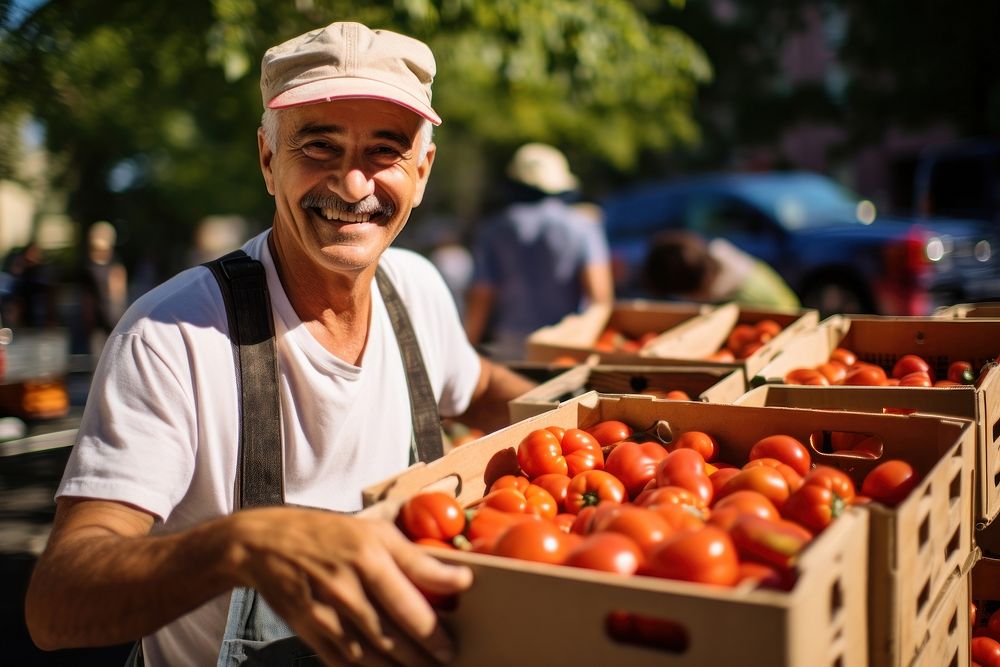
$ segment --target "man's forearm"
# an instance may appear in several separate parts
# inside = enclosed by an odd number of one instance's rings
[[[465,414],[458,418],[464,424],[478,428],[488,433],[509,425],[509,412],[508,403],[535,387],[536,383],[521,375],[501,365],[482,359],[480,384],[473,400]]]
[[[150,633],[234,586],[235,582],[227,563],[226,528],[224,518],[169,537],[125,536],[98,527],[78,529],[62,543],[59,549],[43,555],[34,571],[26,600],[26,620],[33,639],[41,647],[47,649],[115,644],[133,640]]]

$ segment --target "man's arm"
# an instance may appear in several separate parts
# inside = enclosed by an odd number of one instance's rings
[[[610,262],[598,262],[586,265],[581,272],[581,279],[583,290],[589,305],[603,305],[612,306],[614,299],[614,289],[613,276]]]
[[[484,284],[474,284],[467,290],[464,319],[464,325],[468,339],[475,346],[480,345],[484,336],[492,310],[495,293],[494,287]]]
[[[33,639],[42,649],[119,643],[140,638],[238,584],[256,588],[307,644],[329,663],[347,655],[363,661],[373,647],[407,664],[428,662],[427,655],[447,655],[450,645],[429,605],[418,589],[446,595],[464,590],[472,582],[469,570],[441,563],[410,542],[388,522],[357,518],[319,510],[283,507],[242,511],[172,535],[149,536],[153,518],[143,511],[118,502],[64,498],[59,500],[52,536],[33,573],[26,600],[26,620]]]
[[[536,384],[527,378],[503,366],[480,357],[481,367],[480,378],[469,407],[464,414],[456,419],[466,425],[478,428],[488,433],[509,425],[509,415],[508,402],[532,389]]]

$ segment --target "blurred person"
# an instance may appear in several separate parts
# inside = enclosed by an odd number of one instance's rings
[[[733,302],[745,306],[782,309],[796,309],[800,307],[799,299],[783,279],[765,262],[741,250],[723,238],[707,241],[699,235],[688,231],[679,230],[660,233],[654,238],[641,269],[641,281],[652,296],[663,298],[680,298],[693,301],[710,303]]]
[[[600,219],[595,217],[592,209],[579,210],[572,205],[579,199],[579,181],[571,171],[567,159],[558,149],[544,144],[528,143],[517,149],[507,168],[508,203],[499,213],[485,222],[473,246],[475,269],[466,304],[465,327],[470,341],[487,349],[494,358],[501,360],[523,359],[525,339],[538,328],[556,323],[566,316],[594,304],[611,304],[613,300],[613,283],[608,245]]]
[[[81,284],[81,318],[91,354],[96,357],[100,352],[107,337],[111,332],[124,312],[127,305],[128,278],[125,266],[116,258],[114,250],[118,234],[113,225],[106,221],[98,221],[91,225],[87,233],[87,250]]]
[[[9,291],[5,300],[3,311],[3,322],[8,326],[15,328],[19,327],[40,328],[54,325],[58,322],[56,300],[56,278],[54,269],[48,261],[41,247],[34,239],[23,247],[11,251],[5,259],[4,270],[8,277],[6,281]]]
[[[447,287],[431,263],[417,253],[390,246],[423,196],[436,152],[431,130],[441,120],[430,104],[435,61],[427,45],[406,36],[353,23],[332,23],[268,49],[262,60],[261,89],[264,113],[258,134],[259,168],[276,205],[272,226],[241,247],[262,269],[271,306],[276,367],[270,382],[261,367],[253,378],[274,393],[280,437],[269,450],[280,475],[268,489],[279,505],[239,509],[240,393],[226,306],[213,273],[203,265],[187,269],[137,299],[113,331],[98,364],[75,446],[57,494],[57,511],[49,542],[34,570],[26,600],[26,618],[33,640],[44,649],[109,644],[143,638],[129,663],[153,666],[239,664],[252,655],[288,650],[298,659],[315,653],[324,664],[426,664],[446,661],[452,646],[423,592],[451,595],[471,585],[469,569],[443,563],[404,537],[391,522],[348,516],[362,507],[361,489],[404,470],[415,457],[414,417],[403,350],[420,349],[429,398],[439,413],[488,432],[506,424],[506,403],[534,385],[478,355],[468,342]],[[397,342],[386,301],[395,294],[409,316],[413,336]]]

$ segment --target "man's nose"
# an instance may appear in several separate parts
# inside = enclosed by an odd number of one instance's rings
[[[348,203],[352,203],[360,201],[374,193],[374,182],[360,166],[354,165],[348,165],[344,169],[338,170],[328,178],[327,183],[328,188]]]

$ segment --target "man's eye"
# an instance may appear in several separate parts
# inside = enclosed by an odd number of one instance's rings
[[[379,156],[400,156],[401,154],[399,150],[393,147],[389,146],[378,146],[373,149],[372,153]]]
[[[323,141],[315,141],[304,144],[302,147],[303,152],[309,157],[325,159],[331,157],[335,152],[335,148],[328,143]]]

